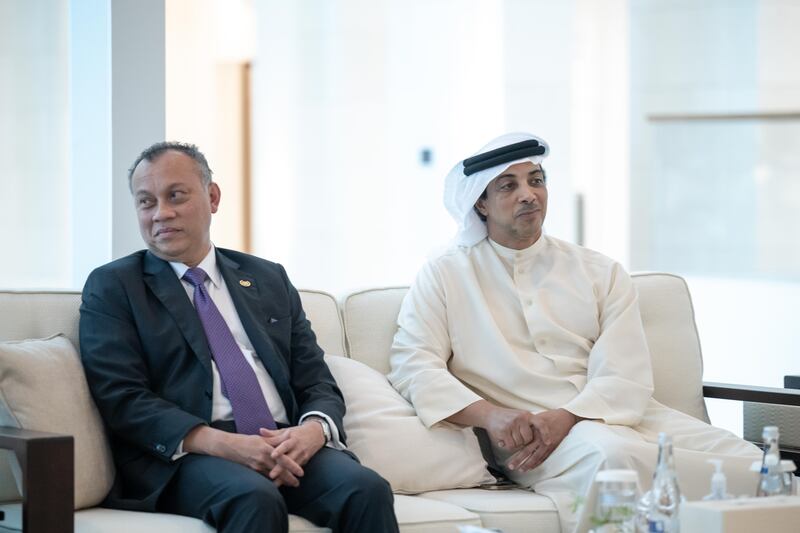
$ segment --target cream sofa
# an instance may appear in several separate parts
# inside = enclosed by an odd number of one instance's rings
[[[0,523],[0,531],[24,530],[32,533],[65,532],[76,531],[81,533],[212,532],[212,528],[195,519],[171,515],[113,510],[96,507],[73,511],[73,490],[81,491],[72,481],[82,478],[73,472],[72,438],[5,427],[0,429],[0,447],[16,451],[24,480],[23,497],[19,492],[8,460],[0,460],[0,499],[5,517]],[[682,278],[670,274],[642,273],[633,276],[640,298],[641,314],[652,354],[657,400],[707,422],[700,346],[688,287]],[[491,490],[483,488],[462,488],[424,492],[416,495],[395,494],[396,513],[403,532],[455,532],[457,525],[469,524],[499,529],[507,533],[560,531],[555,508],[547,498],[524,490]],[[304,306],[321,346],[327,354],[339,354],[361,362],[382,373],[387,371],[390,345],[396,327],[395,321],[406,287],[370,289],[351,293],[338,300],[328,293],[310,290],[300,291]],[[80,294],[75,292],[7,292],[0,292],[0,341],[46,337],[61,332],[76,346]],[[760,400],[798,404],[798,395],[779,389],[769,391],[706,383],[705,392],[721,398]],[[325,531],[293,515],[290,520],[291,532]],[[414,451],[424,455],[425,448]]]

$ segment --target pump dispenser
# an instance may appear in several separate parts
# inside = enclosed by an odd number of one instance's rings
[[[720,459],[708,459],[706,462],[713,464],[716,469],[711,478],[711,492],[702,499],[705,500],[722,500],[731,498],[732,496],[727,493],[727,486],[726,478],[722,470],[723,461]]]

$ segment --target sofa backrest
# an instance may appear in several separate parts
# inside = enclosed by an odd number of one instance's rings
[[[702,359],[691,300],[687,285],[682,278],[668,274],[645,273],[632,275],[639,294],[641,314],[653,361],[656,399],[669,406],[708,422],[702,392]],[[389,287],[354,292],[343,298],[340,307],[333,296],[325,292],[309,290],[299,290],[306,314],[317,336],[318,342],[326,353],[349,356],[385,373],[389,370],[389,352],[396,327],[396,319],[407,287]],[[62,332],[77,346],[80,293],[48,291],[0,291],[0,341],[47,337]],[[19,498],[7,460],[0,453],[0,502]]]
[[[80,292],[74,291],[0,291],[0,341],[47,337],[57,333],[64,333],[74,345],[78,347],[78,328],[80,297]],[[329,293],[313,290],[299,290],[304,310],[317,336],[317,341],[326,353],[344,355],[346,352],[343,326],[336,298]]]
[[[632,276],[639,295],[640,311],[652,359],[655,384],[654,397],[660,402],[705,421],[708,417],[702,393],[702,358],[691,299],[686,283],[681,277],[662,273],[639,273]],[[354,292],[343,298],[342,309],[350,357],[360,361],[383,373],[389,371],[389,354],[393,337],[397,327],[396,318],[408,287],[389,287]]]
[[[80,292],[72,291],[0,291],[0,341],[44,338],[59,333],[64,333],[74,346],[78,347],[78,329],[80,298]],[[300,296],[305,312],[317,336],[318,343],[326,353],[341,355],[347,354],[343,326],[336,298],[326,292],[310,290],[300,290]],[[9,453],[0,452],[0,502],[19,500],[19,493],[12,473]]]
[[[303,308],[315,334],[319,345],[326,353],[330,354],[346,356],[347,352],[342,319],[336,298],[327,292],[312,290],[299,290]]]
[[[661,403],[705,421],[709,421],[703,394],[703,366],[701,346],[695,320],[695,314],[688,286],[681,276],[663,273],[637,273],[632,276],[639,295],[640,312],[651,355],[655,386],[654,398]]]
[[[72,291],[0,291],[0,341],[11,340],[21,340],[35,338],[44,338],[61,332],[72,342],[74,346],[78,346],[78,311],[80,303],[80,292]]]
[[[351,293],[342,299],[342,309],[349,356],[363,363],[386,375],[390,370],[389,355],[394,335],[397,329],[397,319],[403,299],[409,287],[388,287],[384,288],[368,289]]]

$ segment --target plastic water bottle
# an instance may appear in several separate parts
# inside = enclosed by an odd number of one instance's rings
[[[593,531],[597,533],[635,533],[635,517],[637,497],[637,473],[632,470],[604,470],[597,473],[595,480],[598,485],[596,508],[593,518],[594,527]]]
[[[659,433],[659,445],[658,462],[653,481],[653,486],[650,493],[649,511],[647,515],[648,532],[653,533],[675,533],[679,531],[679,511],[681,500],[681,496],[674,464],[672,437],[664,433]]]
[[[762,432],[762,436],[764,443],[764,453],[760,473],[759,481],[756,493],[757,497],[765,497],[789,494],[789,490],[784,483],[784,476],[781,467],[781,462],[778,444],[779,434],[779,428],[776,426],[765,426]]]

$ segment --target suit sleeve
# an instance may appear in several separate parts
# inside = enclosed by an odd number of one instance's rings
[[[288,290],[292,325],[291,332],[291,362],[290,373],[291,385],[297,401],[301,415],[314,411],[322,412],[332,420],[338,430],[340,440],[343,444],[346,440],[343,425],[343,419],[345,412],[345,405],[342,394],[323,358],[324,353],[317,343],[316,337],[304,312],[298,292],[289,280],[285,271],[281,265],[281,274]]]
[[[82,360],[91,391],[106,425],[115,438],[121,439],[165,461],[170,461],[186,434],[194,427],[207,422],[187,412],[153,392],[151,382],[133,312],[129,303],[129,295],[119,277],[113,272],[98,270],[91,274],[84,287],[80,312],[80,343]]]

